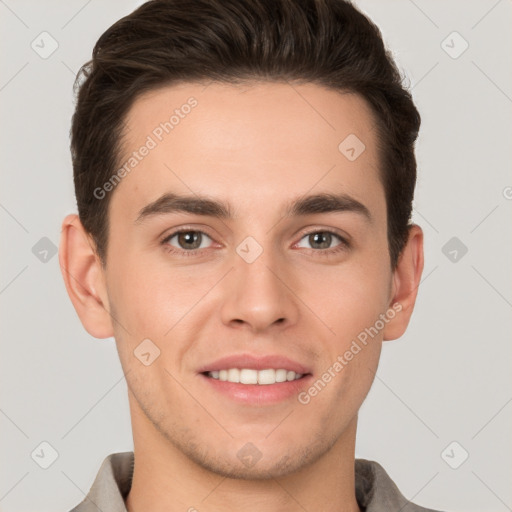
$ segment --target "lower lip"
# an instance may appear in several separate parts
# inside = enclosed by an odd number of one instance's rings
[[[212,378],[202,374],[200,376],[216,391],[240,403],[251,404],[275,404],[297,395],[302,390],[308,387],[313,375],[308,375],[296,380],[266,385],[248,384],[233,383]]]

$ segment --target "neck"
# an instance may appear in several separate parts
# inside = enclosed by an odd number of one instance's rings
[[[355,417],[329,451],[308,466],[286,476],[264,480],[248,480],[228,478],[210,471],[192,461],[158,432],[141,411],[132,409],[132,420],[135,460],[132,485],[126,500],[127,512],[141,512],[148,509],[154,512],[206,512],[222,510],[226,512],[258,512],[262,510],[269,512],[295,512],[307,510],[322,510],[328,512],[360,512],[355,496],[355,480],[354,469],[357,417]]]

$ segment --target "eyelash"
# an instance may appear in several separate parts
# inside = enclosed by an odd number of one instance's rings
[[[313,230],[302,234],[300,240],[307,236],[318,233],[330,234],[336,237],[340,242],[340,244],[331,249],[309,249],[312,251],[326,257],[337,255],[340,252],[345,251],[351,247],[350,243],[340,235],[334,231],[326,229],[321,229],[317,230]],[[214,240],[208,233],[200,230],[188,228],[181,228],[164,237],[161,241],[161,245],[165,246],[165,250],[170,253],[188,257],[191,256],[195,256],[206,249],[196,249],[188,251],[176,249],[168,243],[173,237],[182,233],[188,233],[190,232],[203,234]]]

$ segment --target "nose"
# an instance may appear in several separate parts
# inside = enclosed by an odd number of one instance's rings
[[[294,287],[293,278],[289,268],[285,268],[285,262],[278,262],[277,258],[272,255],[270,250],[264,250],[260,256],[254,261],[249,263],[237,254],[234,255],[234,268],[229,274],[225,283],[224,296],[221,313],[223,323],[231,327],[245,328],[255,333],[260,333],[269,329],[286,328],[296,323],[299,315],[298,299],[292,291]]]

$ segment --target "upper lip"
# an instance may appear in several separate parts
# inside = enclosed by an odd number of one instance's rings
[[[216,371],[233,368],[262,370],[267,369],[285,369],[289,371],[294,371],[295,373],[306,374],[310,373],[310,369],[304,365],[292,360],[287,357],[279,355],[273,355],[257,356],[249,354],[234,354],[216,360],[210,363],[205,365],[199,369],[199,373],[204,373],[212,371]]]

